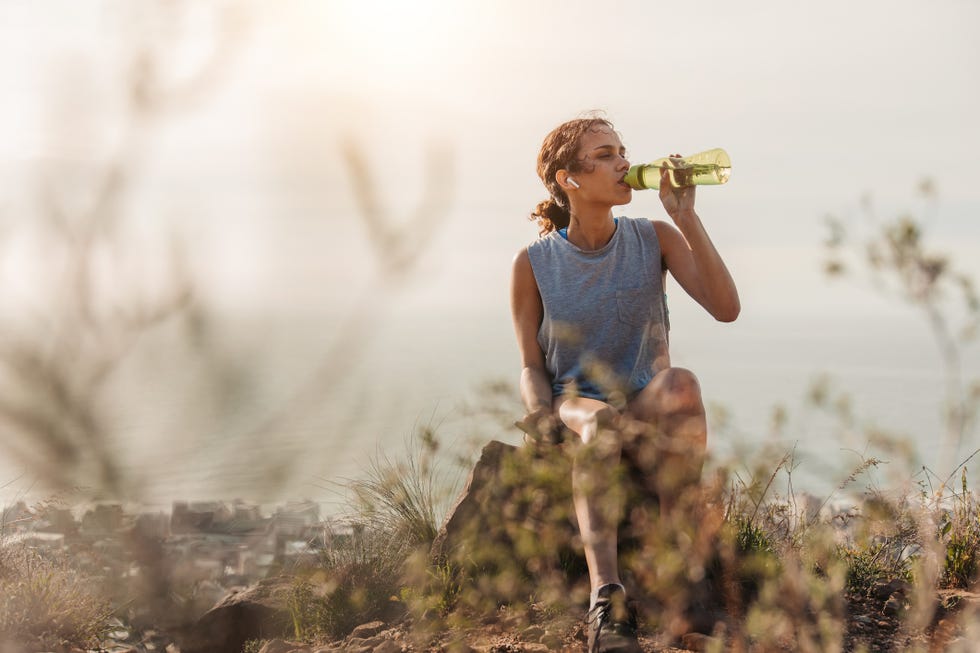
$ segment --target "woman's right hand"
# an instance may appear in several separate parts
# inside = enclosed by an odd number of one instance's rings
[[[515,423],[535,444],[561,444],[564,439],[562,425],[550,408],[541,408],[527,414],[523,419]]]

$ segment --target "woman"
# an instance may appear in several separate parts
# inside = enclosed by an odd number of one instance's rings
[[[608,481],[629,437],[656,438],[656,446],[641,447],[646,453],[637,457],[645,470],[656,471],[662,511],[669,510],[681,489],[698,481],[706,443],[705,414],[697,379],[690,371],[670,366],[664,285],[668,271],[686,292],[719,321],[734,321],[741,308],[734,282],[694,209],[695,187],[671,188],[664,171],[659,198],[672,222],[613,217],[612,207],[630,203],[633,190],[623,181],[630,166],[621,139],[608,120],[587,117],[563,123],[546,137],[538,157],[537,172],[551,196],[532,212],[541,227],[541,237],[516,255],[513,267],[512,310],[522,363],[520,391],[528,412],[520,426],[536,440],[556,442],[568,431],[572,441],[574,505],[590,576],[589,651],[638,651],[635,618],[628,612],[617,563],[617,528],[622,516],[622,490]]]

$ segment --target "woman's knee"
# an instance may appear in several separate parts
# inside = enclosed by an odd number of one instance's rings
[[[672,400],[691,405],[701,405],[702,401],[700,384],[695,374],[690,370],[683,368],[668,368],[664,373],[663,390],[664,396]]]
[[[703,403],[699,381],[694,373],[684,368],[671,367],[657,374],[641,395],[638,407],[642,417],[661,417],[673,414],[686,414],[703,412]]]

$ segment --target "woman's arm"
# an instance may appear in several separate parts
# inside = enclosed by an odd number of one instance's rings
[[[552,389],[543,353],[537,339],[538,333],[543,317],[543,305],[526,249],[522,249],[514,259],[511,289],[511,308],[521,360],[520,394],[528,412],[520,426],[536,437],[553,432],[557,424],[552,411]]]
[[[740,311],[740,302],[735,284],[723,260],[715,248],[694,208],[695,186],[672,188],[664,171],[661,182],[660,197],[665,209],[675,223],[676,227],[662,221],[653,221],[667,268],[685,291],[719,321],[730,322],[736,319]]]

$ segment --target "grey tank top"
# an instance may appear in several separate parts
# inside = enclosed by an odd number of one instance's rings
[[[665,299],[661,250],[653,223],[645,219],[619,218],[615,233],[606,245],[595,251],[583,251],[554,231],[528,246],[527,251],[543,304],[543,319],[537,336],[551,377],[553,395],[582,396],[601,400],[620,406],[646,386],[657,372],[669,366],[668,341],[669,323]]]

